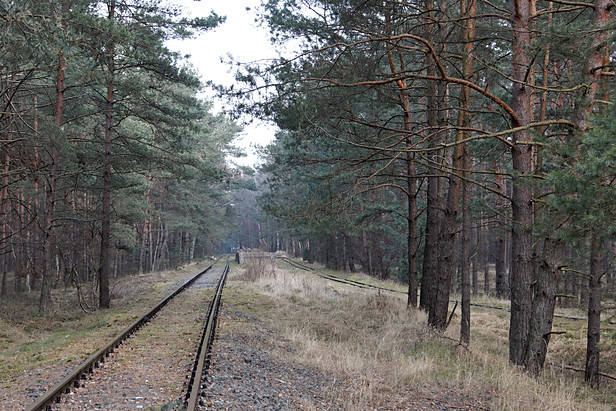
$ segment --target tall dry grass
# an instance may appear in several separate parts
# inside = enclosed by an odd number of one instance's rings
[[[613,388],[607,387],[600,391],[589,390],[579,376],[547,368],[542,377],[535,379],[509,364],[507,357],[508,316],[505,312],[473,311],[471,345],[466,348],[457,343],[459,323],[457,317],[444,335],[438,334],[427,327],[425,314],[417,310],[407,310],[404,296],[380,293],[330,282],[299,270],[276,267],[255,271],[268,274],[255,276],[249,265],[239,277],[244,280],[251,279],[250,289],[271,297],[272,303],[267,305],[268,312],[262,315],[296,347],[296,361],[318,368],[350,384],[354,390],[343,395],[347,409],[405,409],[404,404],[414,404],[418,398],[446,398],[454,407],[460,398],[473,398],[484,408],[498,410],[612,410]]]

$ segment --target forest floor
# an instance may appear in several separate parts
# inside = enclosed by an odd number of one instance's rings
[[[507,360],[508,312],[473,307],[471,345],[467,347],[458,343],[459,320],[455,314],[446,334],[438,334],[427,328],[424,312],[406,309],[405,295],[358,288],[326,280],[278,261],[276,266],[232,265],[231,275],[223,295],[223,304],[206,387],[205,409],[340,410],[612,410],[616,399],[616,385],[604,378],[600,390],[593,390],[583,383],[583,374],[548,366],[540,378],[532,378],[509,364]],[[10,296],[0,302],[0,410],[21,409],[32,402],[49,380],[55,380],[148,308],[158,301],[183,278],[201,268],[193,265],[177,271],[124,278],[114,282],[113,309],[87,314],[80,310],[70,289],[58,290],[54,296],[55,308],[53,313],[44,317],[37,314],[35,293],[18,299]],[[585,323],[556,319],[555,330],[567,333],[555,335],[550,345],[548,362],[581,368],[584,356]],[[606,329],[603,336],[603,366],[616,364],[615,330]],[[506,301],[480,297],[476,302],[505,307]],[[584,314],[573,310],[559,310],[563,315],[580,316]],[[376,280],[355,274],[353,279],[372,282]],[[403,290],[400,285],[390,282],[379,284]]]

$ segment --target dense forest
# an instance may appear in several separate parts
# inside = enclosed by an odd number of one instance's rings
[[[40,312],[49,311],[51,290],[64,285],[75,285],[82,294],[82,305],[90,309],[110,307],[109,280],[117,276],[175,267],[184,262],[218,252],[227,236],[227,190],[240,171],[228,167],[224,159],[234,150],[230,142],[240,128],[225,115],[211,113],[211,104],[198,96],[203,87],[196,71],[177,53],[166,47],[167,40],[187,38],[220,25],[225,19],[214,14],[206,18],[186,19],[178,8],[156,1],[97,1],[68,0],[62,1],[0,1],[1,48],[0,71],[1,188],[0,193],[0,268],[2,272],[1,294],[40,291]]]
[[[584,307],[589,317],[585,379],[598,386],[601,321],[608,318],[605,301],[613,299],[616,278],[613,263],[616,235],[616,126],[612,96],[614,22],[611,1],[461,0],[265,0],[255,17],[269,28],[273,42],[293,58],[236,66],[236,85],[217,90],[235,104],[236,116],[253,116],[274,122],[278,128],[276,140],[262,150],[263,165],[256,171],[229,166],[227,159],[239,127],[228,115],[211,113],[211,104],[198,97],[203,85],[187,61],[166,46],[166,40],[191,37],[225,22],[221,15],[187,20],[179,9],[157,0],[60,0],[46,2],[0,1],[1,48],[0,69],[0,262],[2,295],[39,291],[39,310],[46,313],[52,305],[51,290],[70,285],[79,289],[85,309],[110,307],[110,278],[168,268],[234,247],[286,252],[337,270],[362,271],[379,278],[394,277],[408,285],[408,307],[426,310],[429,325],[440,332],[447,327],[451,292],[461,293],[461,342],[471,341],[471,296],[487,292],[511,301],[508,360],[538,376],[544,367],[556,305]]]
[[[288,251],[338,270],[362,270],[378,277],[395,276],[408,283],[408,304],[428,311],[428,324],[440,330],[446,328],[451,291],[460,290],[462,301],[461,341],[470,342],[470,295],[485,291],[510,300],[509,360],[535,374],[541,373],[551,335],[555,304],[586,307],[588,318],[586,380],[598,385],[601,300],[612,296],[614,285],[615,145],[612,93],[614,24],[611,1],[539,1],[425,0],[419,1],[267,0],[259,16],[270,27],[272,40],[281,47],[300,48],[296,56],[264,65],[251,65],[236,73],[242,88],[233,87],[238,109],[272,120],[280,127],[275,142],[265,149],[263,171],[268,189],[257,201],[275,219]],[[244,104],[245,93],[252,93],[259,104]]]

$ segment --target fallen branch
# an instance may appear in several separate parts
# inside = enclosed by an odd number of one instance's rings
[[[548,362],[547,365],[554,367],[573,371],[580,372],[585,372],[585,370],[583,369],[577,368],[563,364],[557,364]],[[616,381],[616,376],[600,372],[599,371],[598,375]]]

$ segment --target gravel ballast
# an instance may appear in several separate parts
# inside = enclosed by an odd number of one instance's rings
[[[299,365],[288,359],[292,354],[293,348],[281,337],[255,319],[233,309],[232,304],[224,304],[219,320],[219,328],[212,352],[210,368],[205,385],[204,410],[293,410],[297,409],[316,410],[329,410],[342,409],[342,405],[338,403],[337,396],[341,386],[338,381],[313,369]]]

